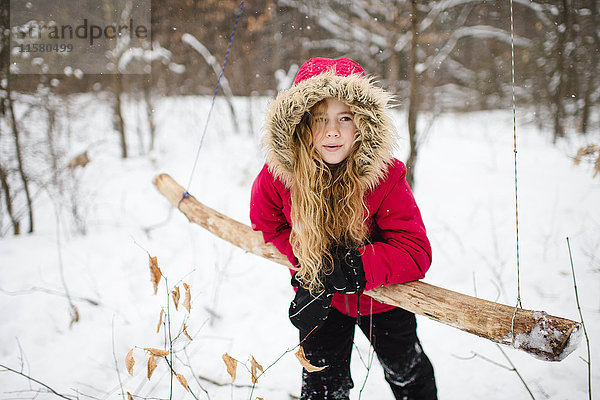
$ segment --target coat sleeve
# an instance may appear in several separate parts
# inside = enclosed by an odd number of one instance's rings
[[[365,291],[382,285],[402,283],[417,280],[423,278],[431,263],[431,248],[422,219],[411,190],[405,179],[406,167],[399,160],[390,168],[390,172],[384,183],[384,197],[379,208],[373,217],[378,230],[379,241],[362,247],[361,251],[366,280]]]
[[[284,186],[279,182],[276,183],[274,178],[265,165],[255,180],[253,184],[251,192],[250,211],[251,229],[262,232],[264,240],[273,244],[282,254],[286,256],[292,265],[296,265],[297,261],[293,253],[292,247],[289,241],[291,230],[291,226],[283,211],[284,201],[281,190]],[[282,187],[278,191],[277,184]]]

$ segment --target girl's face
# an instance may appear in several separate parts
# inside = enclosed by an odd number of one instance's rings
[[[350,110],[348,105],[334,98],[326,98],[322,106],[318,107],[310,120],[310,125],[313,135],[313,144],[322,158],[327,164],[334,165],[339,163],[346,159],[350,153],[354,142],[357,130],[354,120],[354,115]]]

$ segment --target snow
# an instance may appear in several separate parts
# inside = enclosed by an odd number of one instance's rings
[[[110,111],[102,101],[86,96],[73,99],[71,129],[77,140],[67,154],[75,154],[92,143],[89,165],[76,173],[83,186],[77,191],[86,217],[87,235],[75,234],[65,209],[59,208],[58,226],[53,202],[43,197],[36,202],[37,233],[0,239],[0,363],[27,374],[63,394],[88,398],[118,398],[122,389],[143,397],[168,398],[170,385],[167,365],[160,359],[151,381],[146,380],[144,347],[164,348],[164,327],[156,334],[161,307],[166,307],[168,294],[162,281],[155,297],[150,279],[147,250],[157,261],[171,286],[189,283],[192,295],[192,313],[170,308],[174,336],[184,320],[193,342],[182,336],[175,340],[175,371],[184,375],[197,398],[226,399],[284,399],[299,395],[301,368],[293,353],[298,334],[286,316],[293,294],[285,268],[235,248],[190,223],[156,191],[151,182],[156,173],[167,172],[182,185],[187,183],[211,99],[194,97],[164,98],[156,103],[157,149],[150,155],[120,160],[117,135],[110,130]],[[508,304],[516,304],[516,278],[512,118],[510,111],[439,115],[433,122],[420,154],[415,192],[433,246],[434,261],[425,281],[449,289]],[[600,240],[600,181],[593,179],[590,165],[573,166],[576,144],[564,141],[555,146],[549,144],[550,132],[539,132],[524,112],[518,116],[519,150],[520,282],[523,307],[575,320],[579,320],[565,238],[570,237],[584,319],[594,347],[600,325],[598,292]],[[247,225],[250,185],[263,164],[259,135],[266,98],[238,98],[234,101],[242,129],[234,133],[226,102],[218,101],[189,191],[200,201]],[[501,399],[529,397],[516,374],[489,361],[509,365],[494,343],[418,316],[421,344],[434,365],[440,399]],[[545,362],[508,347],[503,348],[537,399],[587,399],[586,348],[583,340],[574,353],[559,363]],[[38,399],[56,398],[39,385],[0,367],[0,398],[30,398],[39,390]],[[238,365],[237,386],[226,385],[231,381],[221,357],[225,352],[250,367],[251,354],[267,370],[252,392],[248,369]],[[352,366],[355,387],[350,395],[357,400],[367,372],[368,341],[358,332]],[[366,399],[392,399],[376,359],[360,397]],[[68,288],[81,319],[72,324],[63,281]],[[126,374],[125,357],[131,347],[136,361],[133,377]],[[174,399],[193,398],[174,380]],[[140,120],[134,113],[143,107],[130,106],[125,117],[131,125]],[[131,154],[137,154],[137,134],[130,134]],[[408,141],[405,134],[398,155],[404,157]],[[600,387],[600,375],[593,373],[593,387]],[[394,116],[403,128],[404,114]],[[593,364],[600,362],[592,347]]]

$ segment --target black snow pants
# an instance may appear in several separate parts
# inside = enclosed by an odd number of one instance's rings
[[[437,400],[437,392],[432,365],[423,351],[416,334],[416,322],[414,314],[399,308],[392,310],[377,314],[361,316],[359,326],[367,338],[371,337],[371,343],[384,371],[385,378],[397,400]],[[302,343],[307,358],[315,366],[328,366],[323,371],[309,373],[303,368],[301,400],[349,399],[350,389],[354,386],[350,372],[350,360],[353,344],[356,318],[345,315],[332,308],[323,326],[309,335]],[[308,332],[300,332],[300,340],[304,339]]]

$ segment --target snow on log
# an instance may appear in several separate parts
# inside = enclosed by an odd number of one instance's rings
[[[581,325],[574,321],[549,315],[542,311],[525,310],[465,295],[419,281],[384,286],[365,292],[365,294],[384,303],[396,306],[498,343],[520,349],[538,358],[549,361],[560,361],[570,354],[577,346],[581,338]],[[155,177],[153,181],[159,191],[192,222],[198,224],[219,237],[247,251],[291,268],[289,261],[271,243],[265,243],[261,233],[202,204],[190,195],[181,201],[185,189],[167,174],[160,174]]]

